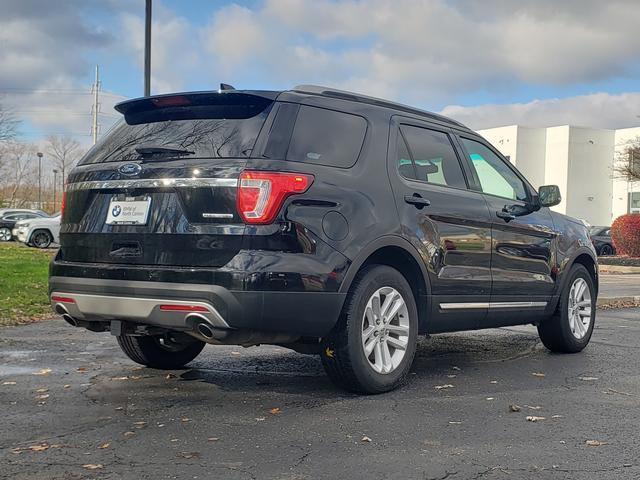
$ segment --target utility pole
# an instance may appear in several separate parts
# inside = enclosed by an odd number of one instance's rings
[[[95,81],[92,87],[93,98],[92,115],[92,127],[91,129],[93,142],[94,146],[97,142],[98,132],[99,126],[98,122],[99,104],[99,91],[100,87],[99,74],[99,67],[100,66],[96,65],[95,70]]]
[[[38,207],[41,211],[42,207],[42,196],[41,198],[42,190],[42,161],[43,153],[41,152],[37,152],[38,162]]]
[[[152,0],[146,0],[145,17],[145,41],[144,64],[144,96],[150,96],[150,86],[151,64],[151,28],[152,6]]]

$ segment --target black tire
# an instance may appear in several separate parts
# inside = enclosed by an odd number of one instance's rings
[[[346,300],[341,317],[329,336],[323,340],[321,358],[325,370],[332,381],[339,386],[349,391],[367,394],[377,394],[393,390],[404,382],[411,367],[415,355],[418,329],[418,316],[415,300],[410,285],[400,272],[388,266],[372,265],[363,269],[355,279]],[[377,373],[366,357],[362,339],[365,309],[369,300],[376,291],[384,287],[392,287],[401,295],[406,307],[409,328],[404,356],[390,373]],[[396,314],[393,321],[399,323],[399,318]]]
[[[10,229],[6,227],[1,227],[0,230],[0,241],[5,242],[9,242],[12,238],[12,234]]]
[[[53,237],[48,230],[37,230],[33,232],[29,241],[29,244],[37,248],[43,249],[49,247],[53,241]]]
[[[601,247],[600,254],[602,256],[608,256],[613,255],[613,249],[611,245],[605,244]]]
[[[123,352],[132,360],[137,363],[151,368],[162,369],[177,369],[182,367],[196,358],[205,346],[205,342],[195,339],[184,334],[168,335],[162,337],[158,336],[118,336],[117,341]],[[165,341],[164,345],[160,342]]]
[[[595,323],[596,315],[596,295],[594,283],[592,277],[584,266],[579,264],[573,265],[568,273],[568,280],[560,297],[558,307],[554,315],[542,321],[537,327],[540,339],[547,349],[553,352],[564,353],[576,353],[582,351],[588,344],[592,335]],[[572,331],[570,326],[569,303],[570,294],[572,286],[579,278],[584,280],[588,287],[590,298],[590,306],[591,320],[585,335],[581,338],[577,338]]]

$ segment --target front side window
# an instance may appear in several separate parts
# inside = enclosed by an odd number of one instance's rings
[[[286,160],[347,168],[355,164],[363,144],[367,127],[367,121],[361,116],[326,109],[302,105],[299,109]]]
[[[477,175],[483,193],[514,200],[526,201],[528,197],[524,183],[507,164],[486,146],[479,142],[464,138],[460,138],[468,153],[473,167]]]
[[[449,136],[445,133],[418,127],[402,125],[400,129],[398,159],[398,168],[401,175],[408,178],[429,183],[460,188],[466,188],[466,184],[462,170]],[[403,145],[406,139],[407,145]]]

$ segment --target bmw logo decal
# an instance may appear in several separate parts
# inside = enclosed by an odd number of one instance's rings
[[[139,174],[142,170],[142,166],[136,163],[129,163],[123,165],[118,168],[118,172],[124,175],[129,176],[134,176]]]
[[[112,210],[112,214],[114,218],[115,217],[119,216],[122,210],[120,206],[119,205],[115,205]]]

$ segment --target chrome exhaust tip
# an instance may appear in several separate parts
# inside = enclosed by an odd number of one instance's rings
[[[63,315],[68,314],[68,313],[67,309],[61,304],[59,303],[55,305],[54,309],[59,315]]]
[[[72,326],[77,327],[78,327],[78,323],[72,316],[67,313],[66,313],[62,315],[62,317],[66,322]]]
[[[209,340],[211,340],[215,337],[213,329],[206,323],[203,322],[198,324],[196,328],[199,334],[203,337]]]

